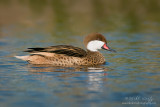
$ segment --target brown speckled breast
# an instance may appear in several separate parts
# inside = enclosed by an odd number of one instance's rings
[[[91,52],[89,51],[88,50],[87,55],[83,60],[82,62],[84,62],[81,64],[86,65],[93,65],[104,64],[105,63],[105,59],[103,55],[99,52]]]

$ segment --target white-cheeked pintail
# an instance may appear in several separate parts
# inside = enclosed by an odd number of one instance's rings
[[[21,59],[27,61],[32,64],[51,64],[55,66],[66,66],[83,65],[96,65],[103,64],[105,63],[105,59],[103,55],[97,50],[102,49],[115,52],[116,51],[112,49],[107,46],[107,41],[103,35],[98,33],[92,33],[85,37],[84,42],[84,44],[87,49],[87,51],[84,50],[78,47],[76,47],[69,45],[61,45],[53,46],[42,48],[41,47],[35,48],[27,48],[29,49],[23,52],[28,52],[32,55],[22,56],[15,56],[16,58]]]

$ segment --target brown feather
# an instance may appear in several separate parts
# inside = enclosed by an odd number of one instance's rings
[[[27,48],[29,49],[23,52],[28,52],[32,54],[36,53],[38,54],[42,54],[45,55],[42,53],[47,53],[51,55],[51,53],[60,54],[62,54],[68,56],[78,57],[82,57],[86,56],[86,51],[80,48],[69,45],[60,45],[56,46],[52,46],[44,48],[36,47],[38,48]]]

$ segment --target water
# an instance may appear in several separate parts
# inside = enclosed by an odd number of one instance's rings
[[[51,4],[51,1],[40,0],[39,4],[35,5],[37,1],[33,2],[25,0],[23,2],[6,0],[1,2],[0,10],[1,14],[0,39],[0,107],[51,107],[55,106],[64,107],[126,107],[130,106],[137,107],[145,106],[158,107],[160,102],[160,55],[160,33],[159,31],[160,27],[158,10],[159,8],[159,2],[155,3],[155,1],[148,3],[144,1],[137,3],[141,6],[137,6],[132,12],[132,3],[128,3],[128,7],[123,7],[123,3],[117,1],[117,8],[112,2],[100,0],[92,4],[90,0],[81,3],[77,1],[71,5],[66,2],[60,2],[56,1]],[[84,36],[91,32],[100,32],[107,38],[109,46],[117,51],[117,53],[112,53],[105,51],[100,51],[106,57],[106,62],[104,65],[91,67],[82,66],[78,67],[64,67],[42,66],[37,66],[29,64],[28,63],[15,58],[12,56],[19,55],[24,55],[28,53],[21,52],[29,47],[43,47],[53,45],[68,44],[84,48],[82,43]],[[153,6],[147,4],[158,4]],[[140,104],[128,104],[131,103],[139,103]],[[59,9],[60,5],[64,8]],[[85,4],[84,8],[80,7]],[[142,14],[138,14],[141,10]],[[128,11],[123,8],[128,8]],[[93,4],[94,8],[91,8]]]

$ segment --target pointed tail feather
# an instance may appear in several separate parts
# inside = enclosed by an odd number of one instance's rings
[[[29,60],[29,56],[14,56],[17,58],[23,60]]]

